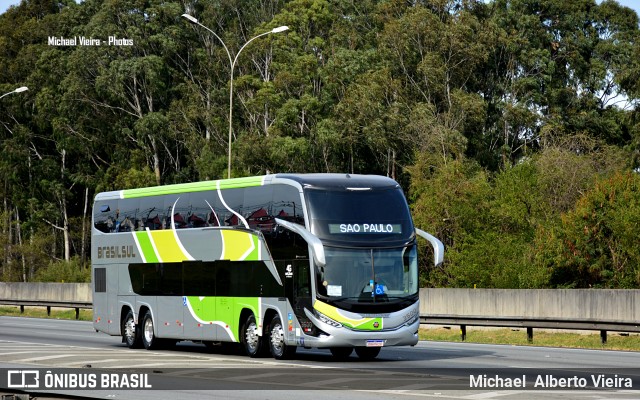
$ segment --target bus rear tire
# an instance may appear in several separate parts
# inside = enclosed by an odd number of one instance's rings
[[[139,329],[139,325],[136,325],[134,315],[132,310],[129,310],[122,322],[121,332],[122,332],[123,341],[129,348],[134,349],[141,348],[142,346],[141,330]]]
[[[141,332],[142,339],[142,343],[147,350],[152,350],[158,348],[160,344],[160,340],[155,337],[154,329],[154,325],[152,317],[151,311],[148,310],[145,314],[141,325],[142,329],[142,334]]]
[[[354,349],[351,347],[331,347],[330,350],[334,358],[341,361],[348,359]]]
[[[262,338],[258,334],[258,327],[254,315],[250,314],[245,322],[241,331],[241,336],[240,338],[245,354],[252,358],[260,357],[264,355],[264,344]]]
[[[296,346],[290,346],[285,343],[285,331],[279,316],[275,316],[272,320],[269,326],[269,335],[268,339],[271,355],[278,360],[284,360],[292,358],[296,352]]]
[[[356,353],[361,360],[368,361],[375,359],[379,354],[382,348],[378,347],[356,347],[355,350]]]

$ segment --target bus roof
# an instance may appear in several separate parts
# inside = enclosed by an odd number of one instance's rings
[[[395,181],[389,178],[375,175],[360,175],[320,173],[315,174],[277,174],[229,179],[178,184],[104,192],[96,194],[95,200],[103,200],[133,198],[201,191],[250,187],[260,186],[271,183],[273,181],[283,183],[288,180],[296,182],[304,188],[313,188],[333,190],[400,187]]]
[[[277,174],[276,177],[280,179],[289,179],[297,182],[304,188],[311,188],[335,190],[347,190],[351,188],[358,189],[370,188],[374,189],[399,187],[398,183],[390,178],[376,175],[339,174],[335,173],[319,173],[315,174]]]

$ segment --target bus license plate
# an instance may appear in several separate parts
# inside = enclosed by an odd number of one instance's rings
[[[366,345],[366,347],[383,347],[384,345],[384,340],[367,340]]]

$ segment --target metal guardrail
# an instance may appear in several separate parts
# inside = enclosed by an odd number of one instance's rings
[[[597,321],[574,319],[537,318],[507,317],[469,316],[460,315],[436,315],[420,314],[420,324],[445,325],[455,325],[460,326],[461,339],[466,341],[466,326],[507,327],[527,328],[527,339],[530,343],[533,342],[533,329],[555,329],[588,330],[600,331],[602,345],[607,343],[607,331],[628,332],[640,332],[640,322],[614,321]]]
[[[59,308],[71,308],[75,309],[75,320],[79,319],[80,309],[92,309],[92,303],[90,302],[47,301],[37,300],[22,300],[0,299],[0,305],[6,305],[19,306],[21,314],[24,313],[25,307],[47,307],[47,315],[50,316],[52,307]]]

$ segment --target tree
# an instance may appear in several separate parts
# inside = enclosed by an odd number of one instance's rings
[[[538,240],[541,256],[537,258],[537,262],[551,270],[551,284],[560,287],[579,287],[634,288],[640,286],[640,272],[639,268],[640,254],[634,244],[637,239],[634,232],[640,221],[640,178],[634,173],[617,173],[610,178],[599,180],[593,189],[584,194],[577,203],[575,208],[563,216],[561,224],[553,229],[541,229]],[[544,244],[543,239],[549,243]]]

